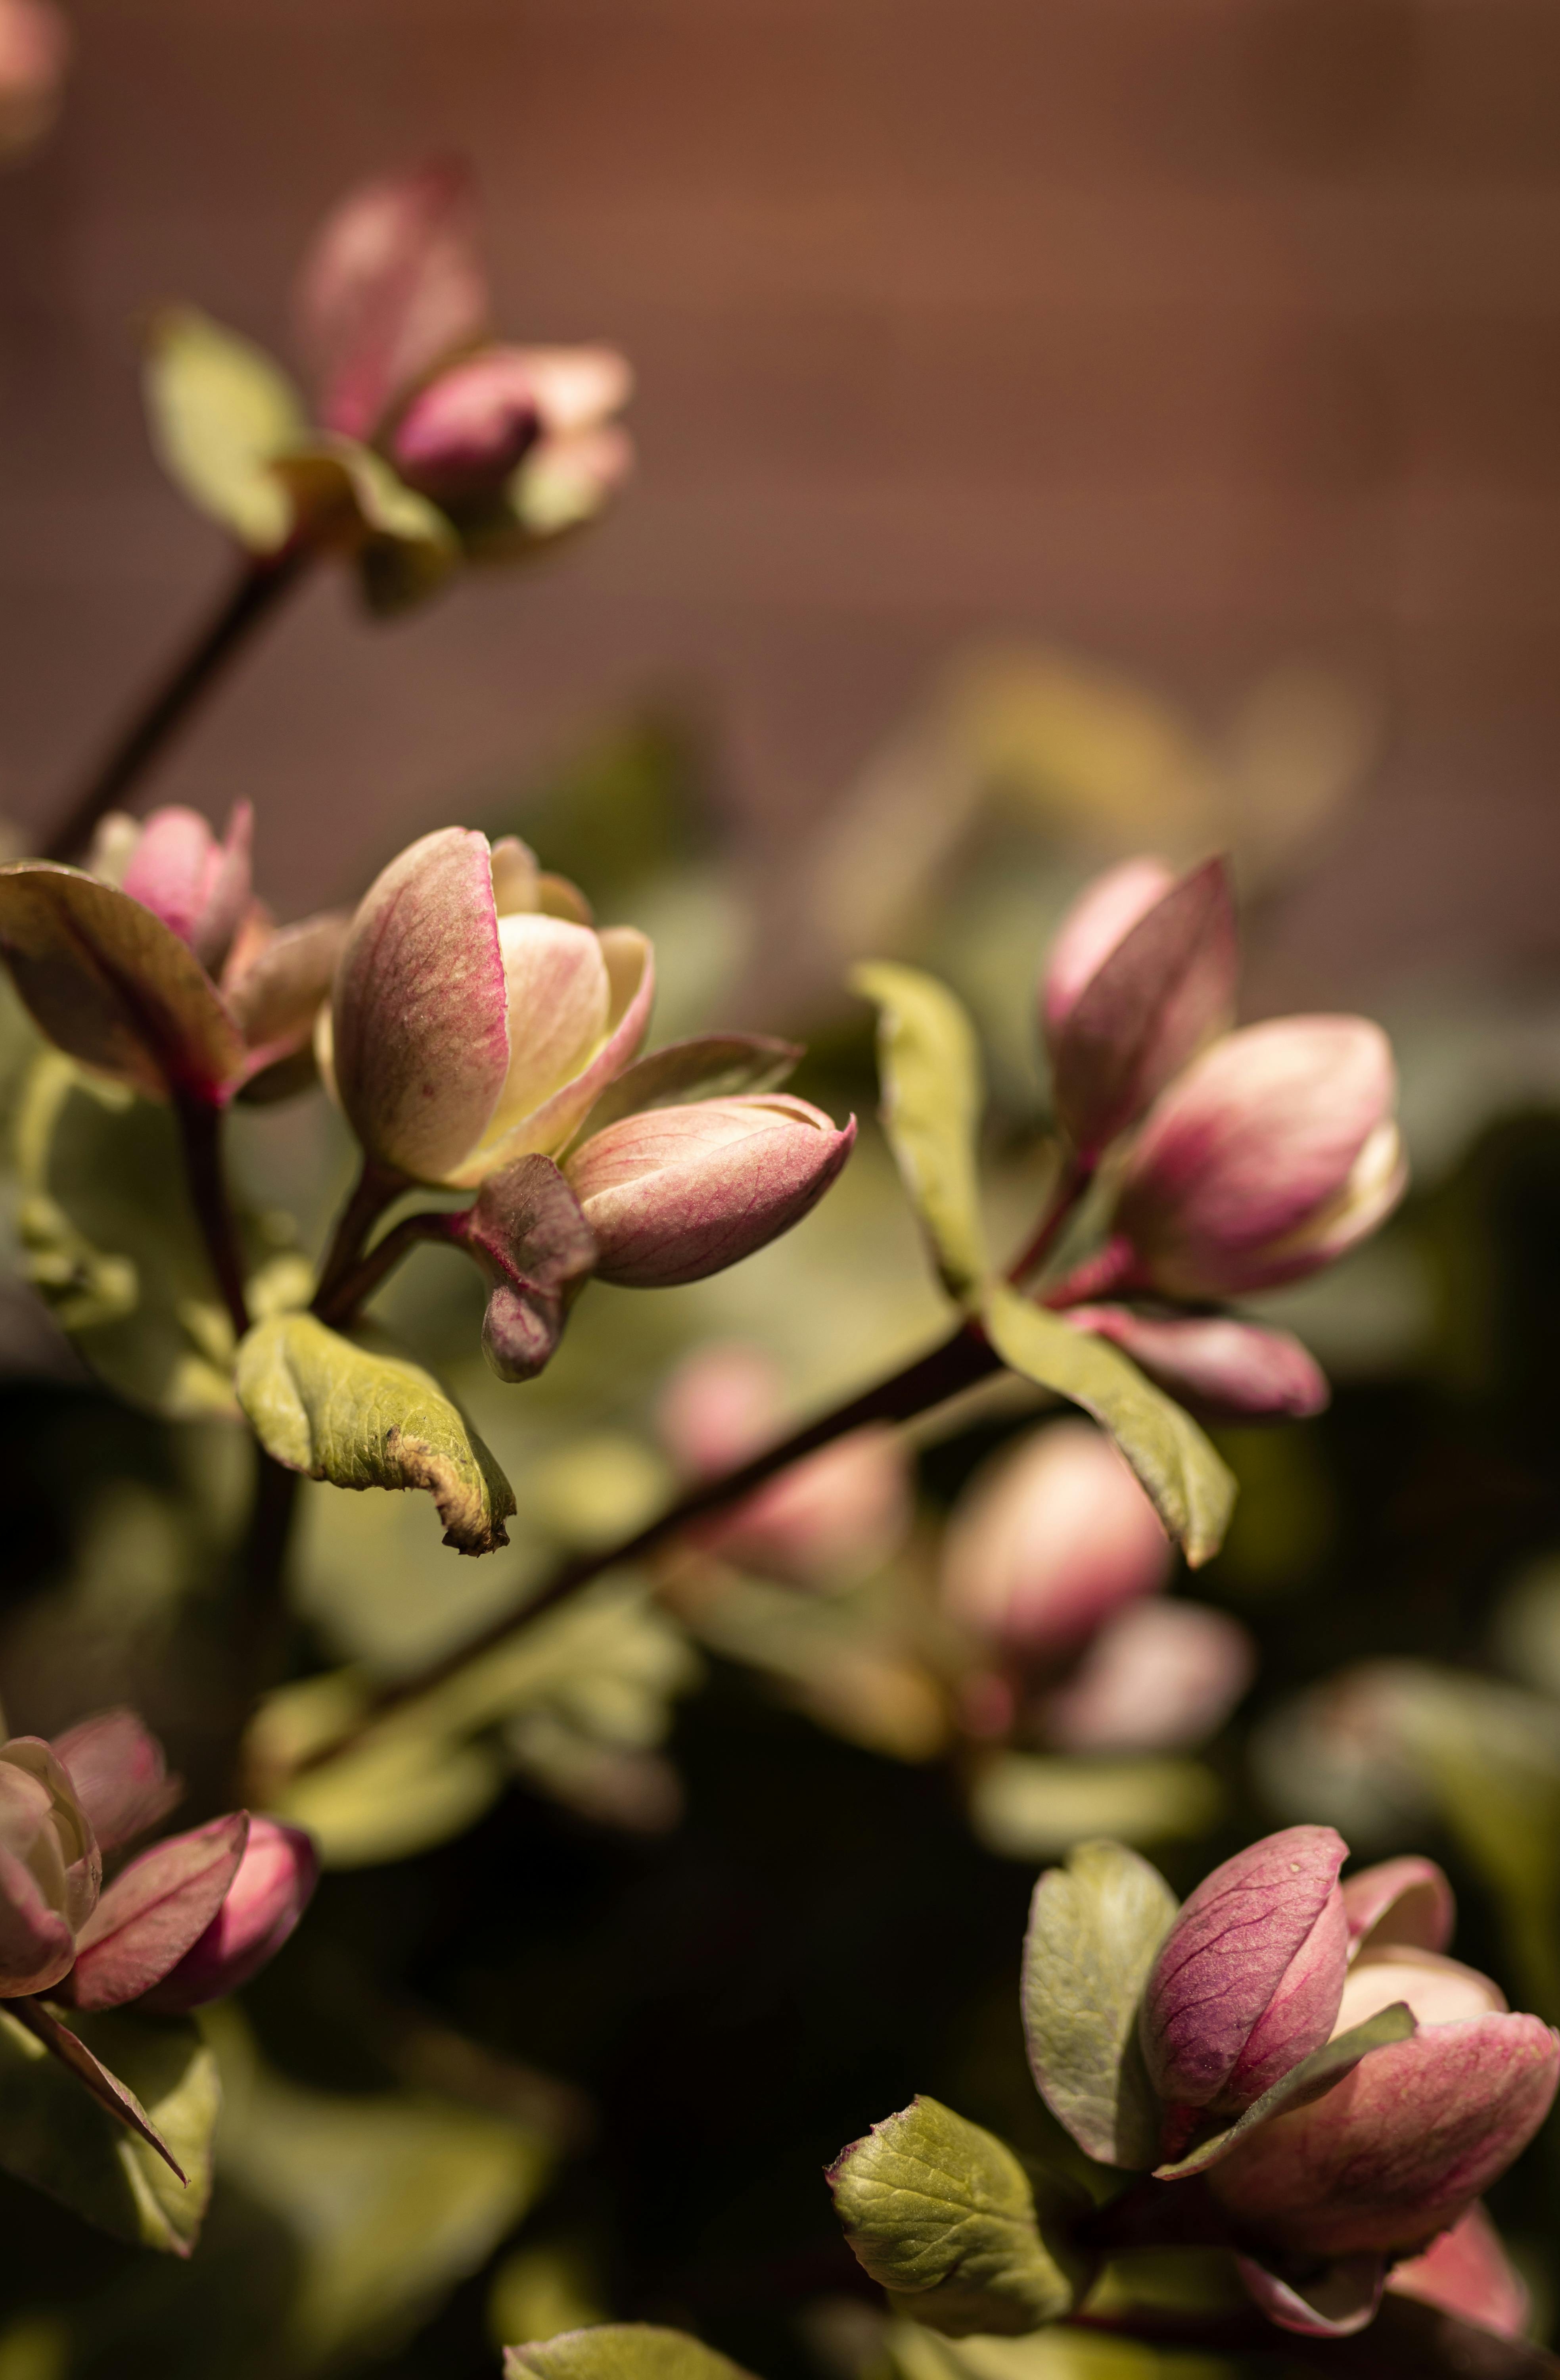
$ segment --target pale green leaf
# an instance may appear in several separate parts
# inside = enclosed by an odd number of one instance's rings
[[[144,388],[152,443],[164,468],[191,502],[256,552],[273,552],[285,543],[295,525],[294,502],[272,468],[276,458],[303,436],[307,424],[301,400],[290,381],[260,348],[191,308],[174,308],[160,313],[151,325],[145,361]]]
[[[748,2380],[742,2368],[685,2333],[647,2325],[611,2323],[565,2333],[551,2339],[509,2347],[505,2351],[504,2380]]]
[[[1046,2105],[1089,2155],[1105,2164],[1142,2169],[1153,2167],[1158,2152],[1159,2113],[1138,2044],[1139,2003],[1155,1959],[1178,1909],[1174,1894],[1151,1864],[1121,1844],[1102,1840],[1079,1845],[1064,1866],[1043,1874],[1034,1895],[1023,1956],[1021,2003],[1031,2069]]]
[[[488,1744],[457,1742],[432,1731],[374,1735],[337,1759],[303,1773],[268,1797],[268,1806],[286,1821],[307,1828],[315,1839],[322,1864],[329,1868],[357,1868],[415,1856],[466,1830],[491,1806],[507,1782],[504,1760]]]
[[[402,481],[381,456],[353,440],[318,432],[277,459],[274,468],[298,515],[318,537],[357,556],[368,606],[378,614],[400,612],[428,599],[444,584],[460,561],[457,535],[443,512]]]
[[[284,1465],[345,1488],[418,1488],[431,1494],[445,1527],[444,1542],[465,1554],[483,1554],[508,1543],[502,1522],[516,1510],[513,1492],[487,1447],[428,1372],[407,1359],[344,1337],[309,1314],[288,1314],[262,1321],[248,1333],[238,1351],[235,1385],[240,1402],[267,1451]]]
[[[1370,2051],[1412,2036],[1416,2021],[1406,2002],[1396,2002],[1334,2038],[1294,2067],[1234,2119],[1203,2131],[1180,2158],[1155,2168],[1159,2180],[1178,2180],[1203,2171],[1224,2157],[1246,2133],[1292,2107],[1314,2100],[1348,2074]]]
[[[919,2095],[907,2108],[885,2119],[842,2153],[828,2176],[846,2237],[861,2265],[915,2319],[949,2335],[1027,2333],[1069,2313],[1091,2277],[1092,2265],[1068,2240],[1068,2218],[1081,2210],[1047,2186],[1044,2215],[1020,2159],[1002,2141],[931,2098]]]
[[[183,2186],[152,2147],[116,2120],[46,2048],[11,2015],[0,2010],[0,2164],[115,2238],[187,2257],[195,2244],[211,2191],[212,2139],[220,2101],[215,2059],[189,2020],[158,2021],[123,2011],[71,2018],[70,2028],[111,2072],[135,2095],[189,2179]]]
[[[1217,1552],[1228,1523],[1237,1489],[1234,1478],[1197,1424],[1115,1347],[1071,1327],[1002,1283],[992,1283],[986,1298],[984,1319],[992,1343],[1010,1368],[1085,1409],[1111,1434],[1153,1502],[1168,1534],[1180,1544],[1190,1565],[1198,1567]]]
[[[1083,1840],[1107,1835],[1138,1846],[1193,1837],[1206,1830],[1218,1815],[1222,1797],[1217,1779],[1203,1762],[1170,1756],[1105,1757],[1045,1755],[999,1751],[976,1767],[969,1786],[971,1822],[983,1843],[1004,1856],[1029,1860],[1058,1856]]]
[[[978,2336],[955,2342],[902,2319],[888,2325],[884,2342],[891,2380],[1238,2380],[1238,2366],[1228,2355],[1168,2348],[1100,2331],[1058,2326],[1018,2338]]]
[[[970,1019],[957,998],[934,978],[895,963],[871,962],[853,968],[850,986],[879,1010],[878,1047],[884,1126],[908,1193],[931,1245],[939,1272],[951,1296],[964,1301],[976,1292],[989,1267],[980,1199],[976,1148],[983,1099],[979,1048]]]

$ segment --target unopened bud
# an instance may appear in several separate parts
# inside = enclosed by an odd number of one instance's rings
[[[597,1242],[599,1277],[631,1288],[670,1286],[702,1279],[754,1253],[804,1219],[840,1174],[855,1139],[854,1118],[839,1130],[821,1111],[786,1094],[726,1098],[652,1110],[624,1118],[582,1142],[563,1168]]]
[[[1028,1436],[979,1475],[954,1512],[945,1539],[941,1595],[949,1615],[993,1647],[1020,1661],[1043,1663],[1079,1645],[1121,1607],[1161,1587],[1170,1569],[1170,1547],[1149,1501],[1112,1442],[1087,1422],[1061,1420]]]
[[[1257,1661],[1250,1633],[1230,1616],[1199,1604],[1155,1597],[1129,1605],[1109,1620],[1087,1647],[1077,1673],[1047,1698],[1042,1714],[1047,1740],[1064,1752],[1167,1752],[1198,1743],[1215,1732],[1252,1682]]]
[[[1073,1327],[1109,1340],[1188,1410],[1203,1419],[1251,1421],[1307,1418],[1325,1409],[1331,1395],[1326,1378],[1311,1354],[1292,1334],[1219,1315],[1172,1316],[1143,1313],[1116,1304],[1067,1307],[1062,1318]]]
[[[1151,2081],[1170,2109],[1167,2133],[1188,2130],[1186,2111],[1237,2114],[1330,2037],[1345,1987],[1348,1930],[1337,1878],[1347,1847],[1331,1828],[1301,1826],[1267,1837],[1220,1865],[1190,1896],[1162,1946],[1143,1999],[1141,2035]]]
[[[187,943],[211,975],[218,974],[250,903],[252,810],[248,801],[236,804],[224,839],[219,843],[203,817],[190,809],[174,805],[151,813],[131,851],[122,856],[118,888],[148,908]]]
[[[1114,1225],[1133,1250],[1133,1283],[1191,1299],[1234,1295],[1301,1278],[1338,1257],[1374,1230],[1401,1198],[1408,1175],[1394,1115],[1395,1076],[1390,1046],[1378,1026],[1360,1017],[1316,1016],[1282,1019],[1231,1034],[1205,1052],[1162,1097],[1148,1117],[1126,1167]]]
[[[550,349],[491,346],[451,365],[417,395],[396,426],[390,447],[400,476],[439,503],[456,505],[496,496],[529,450],[540,440],[576,435],[600,427],[625,400],[631,382],[623,358],[605,348]]]
[[[51,1747],[41,1739],[22,1736],[0,1744],[0,1998],[44,1991],[68,1971],[75,1954],[75,1936],[96,1906],[103,1876],[99,1848],[67,1770]]]
[[[318,1881],[319,1863],[311,1838],[303,1830],[260,1815],[250,1820],[247,1847],[227,1895],[214,1919],[168,1974],[139,2004],[161,2014],[182,2013],[236,1991],[275,1955],[296,1929]]]
[[[1210,1037],[1231,1021],[1238,968],[1238,950],[1232,893],[1225,863],[1214,860],[1178,880],[1159,861],[1136,858],[1094,881],[1070,911],[1053,945],[1042,990],[1042,1024],[1053,1070],[1053,1094],[1059,1121],[1082,1156],[1091,1158],[1135,1120]]]

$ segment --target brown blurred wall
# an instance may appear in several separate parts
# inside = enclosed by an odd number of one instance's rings
[[[189,739],[164,789],[214,808],[245,792],[263,805],[262,877],[286,905],[350,882],[357,852],[445,815],[475,784],[547,752],[612,704],[667,688],[704,701],[724,735],[731,793],[762,832],[827,798],[950,647],[989,633],[1041,635],[1125,665],[1211,711],[1258,669],[1299,654],[1345,665],[1389,697],[1395,741],[1383,783],[1295,926],[1297,978],[1362,967],[1365,952],[1560,957],[1560,9],[1554,0],[79,0],[79,62],[62,128],[42,158],[0,183],[1,801],[38,820],[220,578],[220,542],[164,486],[146,450],[134,382],[137,310],[181,295],[270,342],[285,341],[287,275],[312,219],[352,177],[433,149],[469,151],[485,179],[501,322],[515,336],[616,338],[639,369],[640,481],[615,518],[550,575],[485,581],[390,630],[360,624],[336,584],[316,586]]]

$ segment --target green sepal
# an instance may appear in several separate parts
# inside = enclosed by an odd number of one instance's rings
[[[1152,1500],[1168,1534],[1179,1543],[1190,1566],[1198,1567],[1217,1553],[1229,1522],[1237,1482],[1201,1428],[1176,1402],[1152,1384],[1127,1356],[1091,1333],[1073,1329],[1004,1283],[992,1282],[985,1293],[984,1321],[991,1342],[1010,1368],[1083,1408],[1109,1432]]]
[[[990,1266],[980,1200],[976,1147],[984,1096],[979,1048],[973,1024],[960,1001],[936,978],[909,967],[886,961],[856,965],[850,978],[851,990],[877,1004],[883,1125],[910,1199],[929,1241],[940,1277],[950,1296],[963,1304],[975,1298]]]
[[[1139,2046],[1138,2009],[1155,1959],[1178,1911],[1177,1899],[1152,1864],[1119,1842],[1098,1840],[1078,1845],[1062,1866],[1046,1871],[1035,1887],[1023,1951],[1021,2005],[1031,2069],[1045,2102],[1088,2155],[1109,2166],[1151,2169],[1158,2154],[1161,2111]]]
[[[863,2269],[889,2292],[895,2309],[949,2336],[1027,2334],[1068,2314],[1092,2281],[1095,2264],[1071,2240],[1071,2221],[1089,2203],[1072,2186],[1046,2176],[1035,2186],[1006,2143],[932,2098],[920,2095],[843,2151],[827,2176],[847,2239]]]
[[[509,1542],[502,1523],[517,1510],[512,1488],[489,1449],[428,1371],[381,1345],[342,1336],[310,1314],[289,1313],[258,1323],[238,1349],[235,1384],[239,1402],[266,1451],[286,1467],[346,1488],[424,1489],[432,1496],[445,1528],[444,1542],[465,1554],[485,1554]]]

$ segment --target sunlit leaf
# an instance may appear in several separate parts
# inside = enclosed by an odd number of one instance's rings
[[[1154,1503],[1168,1534],[1180,1544],[1190,1565],[1200,1566],[1218,1551],[1233,1506],[1237,1483],[1204,1435],[1180,1406],[1150,1383],[1128,1358],[1098,1338],[1079,1332],[1005,1285],[994,1282],[986,1296],[985,1321],[993,1344],[1012,1370],[1082,1407],[1110,1432]]]
[[[1159,2180],[1178,2180],[1203,2171],[1221,2159],[1246,2133],[1293,2106],[1315,2098],[1343,2078],[1372,2050],[1409,2038],[1416,2028],[1408,2004],[1397,2001],[1329,2041],[1288,2071],[1234,2119],[1205,2131],[1179,2159],[1155,2168]]]
[[[310,1831],[324,1866],[354,1869],[414,1856],[465,1831],[489,1809],[504,1788],[506,1774],[503,1759],[487,1744],[463,1743],[429,1730],[369,1737],[360,1745],[319,1768],[306,1771],[268,1797],[276,1815]]]
[[[956,997],[932,977],[896,964],[871,961],[852,971],[851,988],[878,1007],[883,1123],[909,1195],[931,1245],[939,1272],[950,1294],[961,1300],[973,1294],[989,1268],[980,1202],[976,1146],[983,1096],[978,1046],[969,1018]]]
[[[1097,1841],[1079,1845],[1065,1865],[1044,1874],[1035,1888],[1024,1948],[1021,2003],[1031,2069],[1047,2106],[1090,2156],[1112,2166],[1151,2168],[1158,2153],[1159,2112],[1138,2045],[1139,2002],[1155,1955],[1177,1911],[1176,1897],[1149,1862],[1119,1843]]]
[[[1082,1840],[1106,1835],[1140,1846],[1195,1837],[1215,1820],[1223,1800],[1217,1779],[1206,1765],[1190,1758],[1157,1755],[1127,1756],[1047,1755],[1002,1750],[976,1767],[968,1788],[971,1822],[981,1840],[1004,1856],[1030,1860],[1058,1855]]]
[[[1066,2208],[1047,2204],[1044,2224],[1025,2169],[1007,2144],[930,2097],[920,2095],[841,2153],[828,2175],[838,2212],[853,2251],[865,2269],[913,2318],[949,2335],[1027,2333],[1069,2313],[1090,2277],[1090,2263],[1067,2241]]]
[[[157,2152],[108,2113],[14,2016],[0,2010],[0,2165],[117,2238],[187,2257],[196,2240],[211,2191],[211,2142],[220,2099],[214,2058],[188,2020],[157,2021],[120,2012],[75,2018],[71,2026],[90,2051],[135,2095],[189,2179],[182,2185]]]
[[[513,1492],[485,1445],[426,1370],[404,1358],[347,1339],[308,1314],[288,1314],[262,1322],[251,1330],[239,1347],[235,1382],[239,1401],[269,1453],[285,1466],[345,1488],[418,1488],[431,1494],[445,1527],[445,1542],[465,1554],[483,1554],[508,1543],[502,1522],[516,1510]]]
[[[599,2325],[505,2350],[504,2380],[749,2380],[743,2369],[685,2333],[644,2324]]]
[[[307,424],[301,398],[284,373],[260,347],[190,307],[163,310],[151,323],[145,361],[144,390],[153,446],[164,468],[190,501],[256,552],[273,552],[285,543],[295,525],[293,499],[272,468],[276,457],[303,436]]]

